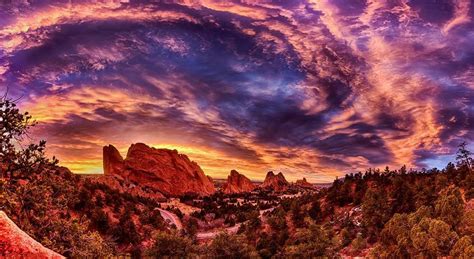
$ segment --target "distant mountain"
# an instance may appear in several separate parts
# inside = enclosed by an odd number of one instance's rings
[[[193,193],[201,195],[209,195],[215,193],[215,188],[210,178],[206,176],[198,164],[192,161],[185,154],[180,154],[175,150],[152,148],[142,143],[132,144],[129,149],[126,157],[124,160],[117,149],[111,145],[103,147],[104,175],[117,175],[128,181],[144,187],[148,187],[158,191],[168,196],[173,196],[182,195],[186,193]]]
[[[286,180],[284,176],[281,172],[276,175],[271,171],[269,172],[268,172],[264,181],[260,187],[267,189],[271,189],[278,192],[282,191],[286,191],[288,189],[289,185],[288,181]]]
[[[252,183],[250,179],[245,176],[245,175],[241,174],[235,170],[232,170],[229,176],[228,177],[226,182],[223,187],[223,192],[228,194],[233,193],[235,193],[250,192],[256,188],[256,186]]]

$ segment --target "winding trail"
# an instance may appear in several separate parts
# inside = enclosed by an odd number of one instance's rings
[[[231,227],[226,228],[222,229],[217,229],[212,231],[206,232],[201,232],[197,233],[196,238],[199,240],[203,240],[212,239],[216,237],[219,234],[225,231],[226,232],[230,234],[234,234],[237,233],[237,232],[242,224],[243,223],[237,223],[237,224]]]
[[[197,239],[200,240],[204,240],[211,239],[215,238],[218,234],[224,232],[224,231],[230,234],[236,234],[240,227],[244,222],[242,223],[238,223],[231,227],[229,227],[221,229],[216,229],[211,231],[205,232],[200,232],[196,234]],[[162,217],[170,224],[174,224],[178,230],[184,229],[181,221],[177,215],[169,211],[158,208]],[[263,218],[263,214],[269,211],[271,211],[275,208],[269,208],[271,209],[261,210],[259,212],[259,218],[261,219]]]

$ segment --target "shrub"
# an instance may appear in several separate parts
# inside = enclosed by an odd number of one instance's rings
[[[193,245],[190,239],[180,235],[174,231],[170,233],[164,232],[159,232],[154,238],[154,242],[152,246],[146,253],[148,256],[159,257],[169,257],[176,258],[193,257],[193,255],[196,251],[196,249]]]
[[[210,258],[253,258],[258,256],[258,254],[253,246],[249,245],[243,236],[239,235],[230,235],[224,232],[218,235],[207,248],[207,256]]]

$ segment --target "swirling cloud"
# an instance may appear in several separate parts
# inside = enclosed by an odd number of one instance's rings
[[[313,181],[326,182],[345,173],[370,167],[406,165],[410,167],[438,166],[438,160],[453,152],[459,142],[473,138],[474,67],[472,7],[469,1],[434,3],[426,1],[291,1],[165,1],[167,2],[127,1],[112,3],[85,2],[80,4],[65,3],[21,2],[3,5],[0,12],[0,87],[16,97],[22,95],[21,104],[41,122],[34,135],[49,141],[48,153],[57,155],[64,164],[79,173],[101,172],[101,145],[115,143],[123,153],[131,142],[144,142],[160,147],[177,148],[198,162],[211,176],[224,177],[233,168],[239,169],[254,179],[261,179],[267,170],[282,170],[292,180],[304,176]]]

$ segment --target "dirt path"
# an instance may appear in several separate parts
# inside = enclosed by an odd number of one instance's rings
[[[234,225],[234,226],[226,228],[213,230],[214,231],[202,232],[198,232],[196,236],[198,240],[204,240],[211,239],[215,238],[218,234],[224,232],[224,231],[230,234],[235,234],[243,223],[238,223]],[[182,223],[178,216],[171,212],[166,210],[160,209],[159,208],[161,216],[170,224],[174,224],[178,230],[184,229],[183,228]],[[272,208],[268,209],[259,211],[260,213],[259,218],[262,219],[265,212],[271,211],[275,208]]]
[[[198,240],[203,240],[212,239],[216,237],[219,234],[225,231],[226,232],[230,234],[234,234],[237,233],[237,232],[242,224],[243,223],[239,223],[234,226],[222,229],[218,229],[208,232],[198,232],[196,236]]]

